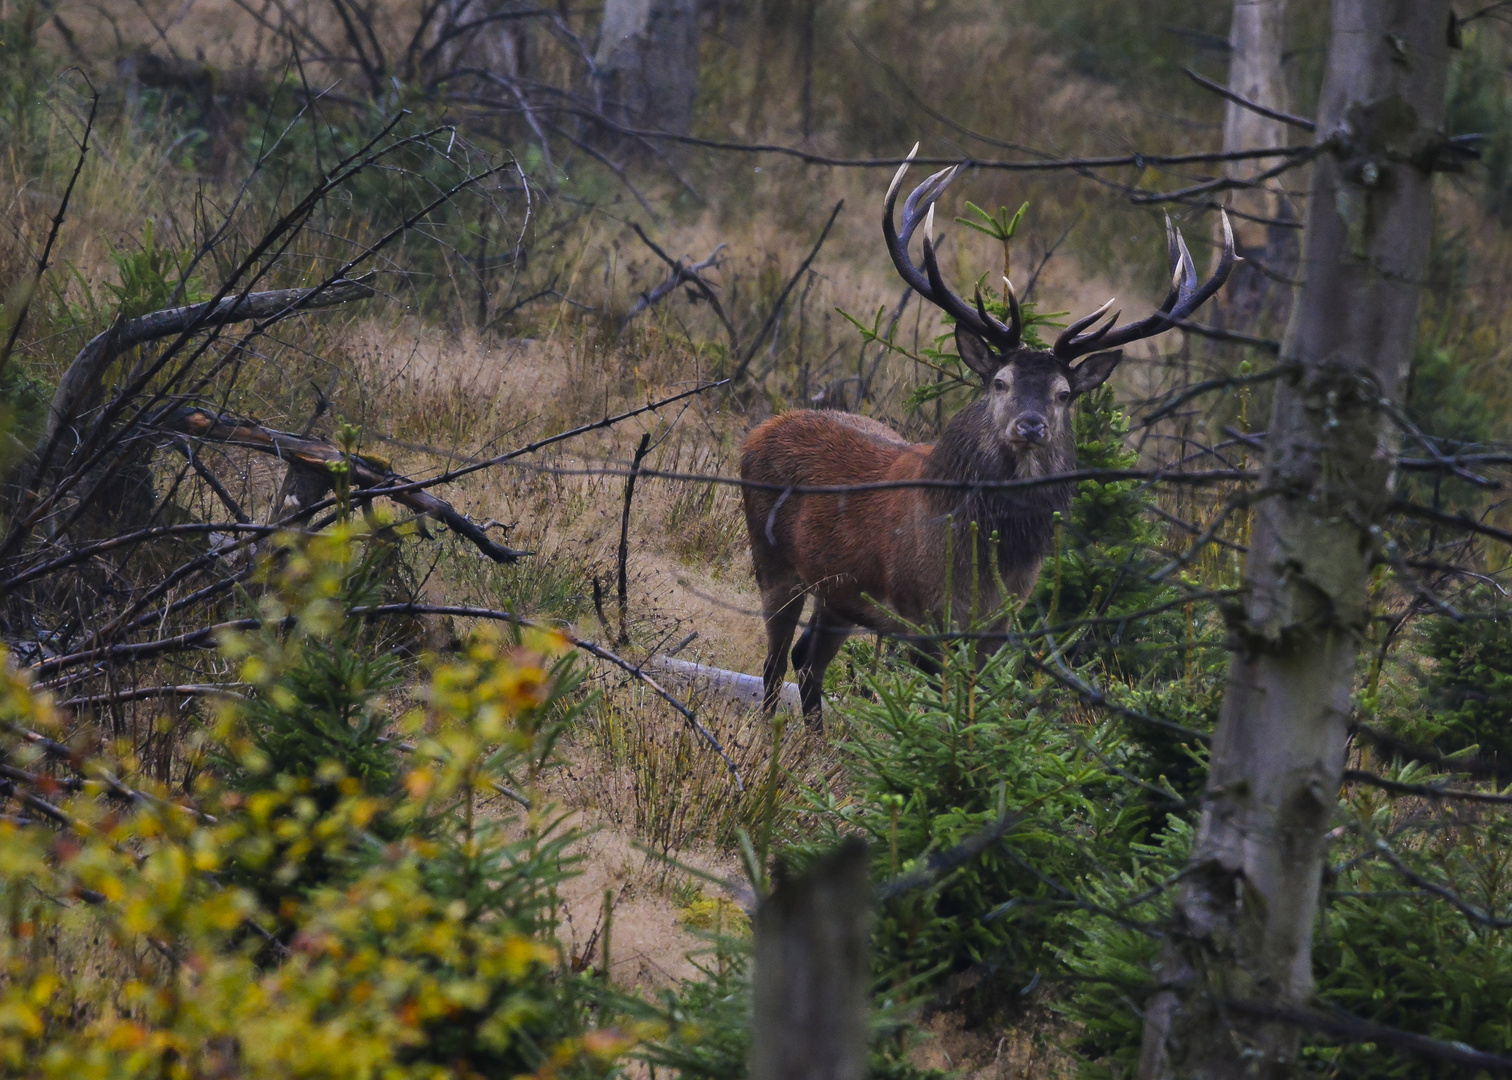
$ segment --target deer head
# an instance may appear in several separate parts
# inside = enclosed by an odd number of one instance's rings
[[[1183,237],[1166,216],[1166,228],[1172,285],[1161,307],[1140,322],[1117,326],[1120,310],[1108,315],[1114,300],[1066,327],[1048,351],[1023,346],[1023,315],[1011,282],[1004,277],[1004,292],[1010,315],[1006,325],[987,311],[979,289],[970,305],[944,285],[935,254],[933,219],[935,202],[964,166],[958,165],[936,172],[914,189],[904,202],[901,229],[894,228],[895,199],[917,148],[917,144],[893,179],[886,196],[883,229],[889,252],[900,275],[913,289],[956,321],[955,339],[961,359],[981,377],[987,392],[985,406],[998,438],[1020,453],[1070,439],[1069,405],[1078,396],[1104,384],[1123,357],[1120,346],[1164,332],[1189,316],[1224,284],[1237,260],[1228,215],[1222,214],[1224,245],[1217,270],[1200,286],[1194,264]],[[923,270],[914,264],[909,253],[910,240],[923,223]]]

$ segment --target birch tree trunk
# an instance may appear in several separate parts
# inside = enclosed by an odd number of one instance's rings
[[[1257,507],[1246,570],[1248,601],[1235,624],[1228,686],[1212,748],[1211,773],[1187,882],[1183,885],[1147,1012],[1139,1076],[1145,1079],[1290,1076],[1299,1041],[1296,1029],[1223,1008],[1227,1000],[1281,1006],[1305,1003],[1312,991],[1311,950],[1327,831],[1337,807],[1358,642],[1366,624],[1366,577],[1373,554],[1371,527],[1388,501],[1396,436],[1382,405],[1400,403],[1413,350],[1419,287],[1430,241],[1431,171],[1442,148],[1449,8],[1447,0],[1333,0],[1330,44],[1317,136],[1326,147],[1314,167],[1295,305],[1281,358],[1299,371],[1279,386],[1269,431],[1265,482],[1272,495]]]
[[[699,50],[696,0],[606,0],[598,47],[594,61],[597,87],[606,115],[625,126],[684,134],[689,130],[697,84]]]
[[[1243,98],[1280,111],[1286,111],[1286,94],[1282,63],[1284,40],[1285,0],[1234,0],[1230,34],[1229,89]],[[1285,124],[1232,102],[1226,102],[1223,150],[1272,148],[1287,145],[1289,132]],[[1235,192],[1231,203],[1235,208],[1258,216],[1275,217],[1278,201],[1265,190],[1249,189]],[[1233,224],[1239,246],[1261,246],[1266,240],[1264,225],[1239,219]],[[1274,163],[1252,160],[1229,162],[1228,176],[1246,180]]]
[[[1248,261],[1240,264],[1220,300],[1217,317],[1222,327],[1251,331],[1264,315],[1273,316],[1276,325],[1285,320],[1288,301],[1283,285],[1261,269],[1283,277],[1291,275],[1297,258],[1296,229],[1237,215],[1233,222],[1237,249]],[[1283,112],[1287,111],[1287,90],[1282,60],[1285,42],[1286,0],[1234,0],[1230,34],[1229,89],[1247,100]],[[1226,103],[1223,150],[1274,148],[1296,143],[1299,131],[1233,102]],[[1289,202],[1278,197],[1272,180],[1267,187],[1235,189],[1229,197],[1229,206],[1244,215],[1267,219],[1294,220]],[[1246,181],[1272,165],[1271,161],[1246,160],[1227,163],[1227,176]]]

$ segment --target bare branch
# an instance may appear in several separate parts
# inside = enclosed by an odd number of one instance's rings
[[[1342,777],[1346,783],[1357,782],[1367,784],[1397,794],[1418,796],[1435,799],[1446,799],[1497,804],[1512,804],[1512,794],[1503,794],[1442,787],[1444,786],[1407,783],[1390,779],[1367,771],[1356,769],[1346,769]]]
[[[837,203],[814,245],[778,297],[761,328],[751,342],[731,378],[732,382],[739,383],[744,377],[751,362],[776,320],[793,288],[815,259],[823,245],[844,204],[843,198]]]
[[[1266,117],[1311,133],[1316,131],[1317,126],[1315,121],[1268,107],[1248,99],[1217,82],[1206,78],[1183,66],[1183,72],[1198,85],[1246,109]]]
[[[1469,919],[1493,929],[1512,928],[1512,919],[1504,919],[1496,917],[1467,902],[1451,889],[1425,878],[1408,868],[1384,840],[1376,839],[1374,849],[1402,877],[1417,888],[1430,893],[1444,900]]]
[[[1270,1019],[1305,1027],[1345,1044],[1374,1043],[1399,1049],[1425,1057],[1471,1068],[1503,1073],[1512,1072],[1512,1058],[1480,1051],[1461,1042],[1449,1042],[1402,1030],[1354,1016],[1338,1009],[1325,1013],[1299,1007],[1279,1006],[1262,1002],[1229,1000],[1223,1003],[1224,1008],[1264,1019]]]

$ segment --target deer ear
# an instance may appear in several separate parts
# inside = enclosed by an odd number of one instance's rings
[[[955,330],[955,341],[959,355],[968,366],[986,381],[1003,366],[1004,359],[991,351],[982,338],[962,324],[958,323]]]
[[[1122,358],[1122,349],[1092,354],[1071,371],[1071,379],[1073,396],[1078,396],[1102,386],[1113,373]]]

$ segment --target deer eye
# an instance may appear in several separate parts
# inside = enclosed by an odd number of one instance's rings
[[[1003,391],[1007,389],[1007,385],[1004,379],[998,378],[994,380],[994,390]]]
[[[1056,397],[1058,401],[1065,402],[1069,400],[1071,396],[1069,389],[1063,389],[1057,393]]]

